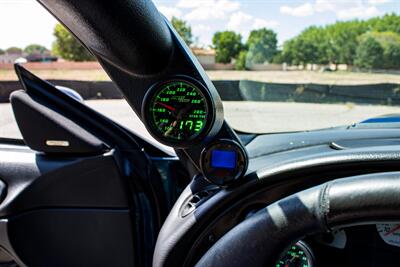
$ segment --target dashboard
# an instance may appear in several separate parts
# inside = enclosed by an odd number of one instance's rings
[[[398,129],[352,128],[342,127],[318,131],[264,135],[237,135],[225,131],[227,125],[215,123],[223,114],[218,98],[214,98],[206,86],[201,82],[182,75],[177,75],[153,84],[146,93],[141,111],[144,124],[151,135],[162,144],[173,147],[180,157],[185,156],[199,171],[193,180],[188,179],[168,188],[179,188],[175,195],[176,199],[170,199],[171,213],[176,215],[175,219],[168,218],[161,232],[157,244],[170,243],[170,237],[181,241],[169,249],[186,256],[181,258],[182,262],[172,264],[191,266],[219,239],[231,229],[263,208],[276,201],[292,194],[337,178],[400,169],[397,163],[400,157],[397,152],[400,148],[396,140],[400,133]],[[335,232],[306,237],[293,243],[276,256],[276,267],[294,267],[337,266],[341,264],[356,266],[379,266],[378,258],[386,263],[395,262],[393,258],[400,246],[400,226],[393,224],[378,224],[334,230]],[[366,257],[356,261],[361,249],[369,255],[375,255],[373,259]],[[174,181],[169,176],[165,180]],[[184,189],[187,182],[190,186]]]
[[[379,224],[348,229],[331,229],[325,216],[330,212],[325,209],[310,219],[320,232],[335,233],[331,236],[302,235],[294,237],[282,234],[310,225],[292,217],[295,227],[279,228],[275,232],[253,227],[250,242],[241,243],[232,249],[226,249],[235,242],[225,242],[228,235],[246,222],[253,222],[262,215],[268,218],[269,207],[306,189],[320,189],[342,178],[359,175],[357,182],[371,182],[365,175],[400,171],[400,148],[398,128],[348,127],[301,133],[287,133],[258,136],[239,136],[224,119],[222,101],[215,87],[189,49],[168,22],[150,1],[60,1],[40,0],[42,4],[73,33],[98,60],[133,109],[141,118],[150,134],[159,142],[174,148],[177,157],[165,158],[153,155],[139,144],[141,140],[131,135],[125,129],[93,113],[55,89],[49,94],[50,84],[43,82],[41,89],[28,80],[23,81],[28,92],[78,121],[106,140],[117,153],[124,154],[121,161],[109,157],[109,163],[115,165],[117,180],[123,174],[125,190],[128,184],[133,185],[126,199],[121,199],[127,192],[118,187],[115,194],[109,193],[109,187],[104,190],[117,198],[118,202],[106,203],[100,207],[118,207],[118,211],[124,213],[124,221],[134,220],[134,227],[130,224],[119,236],[108,230],[110,240],[124,240],[127,258],[148,265],[153,259],[153,266],[194,266],[223,241],[222,249],[231,257],[219,257],[235,265],[242,258],[254,259],[254,249],[262,249],[256,256],[268,258],[264,263],[275,256],[277,266],[336,266],[340,265],[363,266],[378,266],[397,263],[393,256],[397,249],[397,226],[378,220]],[[398,178],[393,189],[382,183],[394,177],[386,177],[379,183],[391,202],[387,210],[382,199],[360,199],[369,203],[375,200],[388,217],[394,214],[400,218],[397,207],[400,200],[396,198],[400,185]],[[322,194],[319,190],[308,199],[294,198],[296,204],[292,210],[313,211],[304,203],[313,205],[326,204],[327,191],[323,191],[324,198],[311,198]],[[91,200],[78,207],[94,207],[105,200],[103,191],[94,191],[95,198],[87,198],[85,190],[79,190],[83,200]],[[280,246],[254,242],[267,240],[270,236],[277,237]],[[99,175],[92,175],[97,186],[99,176],[103,175],[106,182],[109,177],[106,172],[99,168]],[[366,189],[358,191],[363,198],[371,191],[377,194],[384,192]],[[165,217],[167,217],[159,233],[153,254],[155,236]],[[30,239],[15,230],[21,243]],[[165,179],[160,179],[152,167],[153,162]],[[74,194],[55,194],[52,190],[51,201],[59,195],[70,197]],[[110,246],[108,251],[121,252],[120,246]],[[273,226],[284,225],[285,220],[277,220]],[[93,223],[87,223],[85,229],[93,231]],[[79,222],[75,220],[57,219],[57,222]],[[46,217],[41,217],[40,225],[47,225]],[[38,255],[30,250],[31,246],[25,246],[34,258]],[[77,242],[70,242],[72,248],[76,250]],[[96,168],[105,166],[93,161]],[[65,202],[69,208],[75,200]],[[169,198],[164,201],[162,189]],[[44,238],[40,232],[39,240],[53,240]],[[241,231],[249,239],[249,231]],[[31,157],[34,165],[39,158]],[[15,67],[20,77],[22,69]],[[35,188],[41,195],[46,191]],[[132,253],[131,245],[139,250]],[[349,208],[343,200],[341,207]],[[40,196],[32,200],[43,201]],[[103,208],[97,208],[97,212],[104,212]],[[107,229],[120,230],[119,226]],[[171,209],[169,213],[162,205]],[[66,235],[59,238],[64,242]],[[98,242],[110,245],[112,242]],[[41,227],[50,230],[54,227]]]
[[[178,216],[173,220],[167,220],[167,230],[161,233],[160,241],[168,242],[169,229],[175,229],[173,236],[183,242],[172,246],[170,253],[182,253],[182,265],[189,266],[198,261],[200,256],[231,229],[263,208],[276,201],[292,194],[337,178],[363,174],[396,171],[400,169],[398,165],[400,147],[396,140],[400,134],[399,129],[377,129],[379,128],[349,129],[344,127],[333,129],[308,132],[264,135],[259,136],[249,135],[238,135],[247,150],[249,173],[227,187],[214,187],[209,184],[196,188],[196,179],[191,183],[193,191],[184,190],[171,212]],[[338,230],[334,235],[325,235],[307,236],[298,243],[295,239],[290,247],[277,256],[276,266],[344,266],[372,266],[393,266],[399,247],[395,244],[400,236],[400,229],[395,225],[382,223],[377,225],[356,226]],[[177,230],[171,225],[179,225],[186,230]],[[378,261],[385,262],[385,265],[380,265]],[[368,257],[362,255],[368,253]],[[194,238],[192,232],[196,233]]]

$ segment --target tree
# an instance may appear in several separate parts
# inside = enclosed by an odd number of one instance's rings
[[[400,44],[394,44],[392,43],[388,45],[384,52],[384,60],[385,68],[399,69],[400,67]]]
[[[246,50],[242,50],[239,54],[235,63],[235,69],[238,70],[245,70],[249,68],[249,64],[247,54],[248,56],[248,52]]]
[[[188,25],[186,21],[178,19],[179,18],[173,17],[172,16],[171,23],[175,29],[188,46],[190,46],[193,42],[192,28]]]
[[[285,63],[283,55],[283,51],[281,50],[277,50],[276,54],[275,55],[272,60],[272,63],[279,64]]]
[[[366,36],[368,37],[362,39],[358,47],[356,52],[355,65],[361,68],[371,69],[379,67],[383,59],[383,55],[384,51],[382,47],[379,42],[375,40],[372,36]]]
[[[295,44],[296,43],[296,39],[293,38],[285,42],[284,42],[283,46],[282,55],[281,57],[283,62],[286,63],[296,65],[300,63],[297,60],[297,52]]]
[[[61,24],[57,24],[54,29],[53,33],[56,39],[53,45],[52,50],[53,54],[58,55],[67,60],[78,61],[87,61],[94,60],[94,56],[88,52],[86,48],[82,46],[78,40],[76,40],[74,36],[65,28]]]
[[[18,47],[10,47],[6,49],[6,53],[13,54],[20,54],[22,53],[22,49]]]
[[[4,50],[0,48],[0,55],[4,54],[6,52]]]
[[[359,37],[360,43],[364,40],[369,37],[373,39],[378,42],[383,49],[384,50],[382,59],[376,67],[388,69],[392,68],[396,68],[400,67],[400,34],[393,32],[369,32],[364,34]]]
[[[358,44],[358,38],[361,34],[365,33],[368,29],[366,23],[356,20],[354,21],[342,22],[338,22],[332,25],[326,26],[328,42],[329,42],[327,53],[329,61],[336,64],[347,64],[352,65],[354,61]]]
[[[216,51],[216,62],[221,63],[231,63],[232,59],[236,58],[242,49],[243,45],[242,43],[242,39],[241,35],[236,33],[232,31],[223,31],[221,32],[216,32],[213,37],[213,45]]]
[[[24,52],[30,55],[31,54],[42,54],[48,51],[49,50],[45,47],[41,45],[37,44],[31,44],[26,47],[25,46]]]
[[[248,48],[248,53],[247,57],[251,64],[261,64],[267,62],[271,62],[273,58],[277,52],[277,35],[274,31],[264,28],[260,29],[251,31],[248,39],[246,45]]]
[[[393,32],[399,34],[400,34],[400,15],[396,15],[395,13],[390,13],[392,14],[387,14],[382,17],[379,17],[373,18],[367,21],[367,23],[370,29],[374,31],[381,32]]]

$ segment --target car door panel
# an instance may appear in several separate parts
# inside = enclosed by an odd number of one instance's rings
[[[11,260],[20,266],[150,266],[157,233],[168,212],[165,194],[159,173],[144,150],[145,142],[124,128],[78,101],[60,91],[50,84],[38,78],[20,66],[15,66],[24,89],[13,94],[12,103],[18,125],[23,133],[25,144],[0,143],[0,265]],[[67,146],[49,147],[47,140],[63,141]]]

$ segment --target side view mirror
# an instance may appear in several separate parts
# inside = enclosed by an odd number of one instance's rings
[[[84,103],[84,100],[82,96],[76,91],[70,88],[63,86],[56,85],[55,87],[69,96],[79,101],[80,102]]]

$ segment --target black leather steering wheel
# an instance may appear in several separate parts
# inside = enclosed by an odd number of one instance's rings
[[[396,221],[400,221],[400,172],[380,173],[351,177],[335,180],[292,195],[270,205],[244,221],[232,229],[212,246],[195,266],[214,266],[218,267],[235,266],[273,266],[281,252],[293,242],[298,240],[307,235],[324,232],[337,228],[354,225]]]

